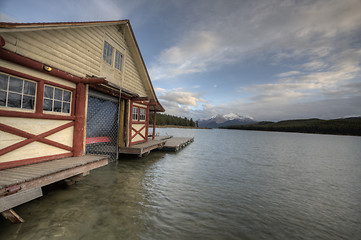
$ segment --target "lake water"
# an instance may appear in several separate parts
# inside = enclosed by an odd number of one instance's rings
[[[47,192],[44,197],[14,208],[27,222],[14,226],[1,218],[0,222],[0,239],[159,239],[361,239],[361,137],[248,131],[226,130],[215,129],[211,130],[157,129],[162,135],[185,136],[194,136],[196,141],[177,153],[153,152],[145,158],[124,159],[93,171],[87,178],[73,186],[65,188],[57,188]]]

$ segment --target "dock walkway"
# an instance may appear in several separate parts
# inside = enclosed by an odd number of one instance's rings
[[[24,221],[11,209],[17,206],[42,196],[42,192],[41,187],[66,179],[73,178],[73,180],[89,174],[89,171],[108,164],[108,156],[94,155],[86,155],[81,157],[72,157],[49,161],[23,166],[16,167],[8,169],[0,170],[0,211],[5,217],[14,222],[20,222]]]
[[[172,138],[172,136],[163,136],[161,137],[155,137],[154,141],[150,139],[147,141],[148,142],[135,144],[130,147],[123,147],[119,148],[119,153],[122,154],[132,154],[137,155],[140,157],[144,156],[149,154],[151,150],[164,148],[163,147],[168,139]]]
[[[174,137],[169,139],[168,139],[163,148],[161,149],[164,151],[178,151],[185,147],[194,141],[194,137],[190,138],[186,137]]]
[[[135,144],[130,147],[123,147],[119,149],[119,153],[124,154],[137,155],[140,157],[148,155],[151,151],[156,149],[164,151],[178,151],[194,141],[194,137],[190,138],[184,137],[162,136],[158,136],[153,140],[149,139],[147,142],[143,143]]]

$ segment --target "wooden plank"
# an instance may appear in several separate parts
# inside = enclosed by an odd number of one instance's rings
[[[194,138],[186,138],[178,137],[176,138],[172,138],[168,140],[167,141],[162,150],[169,151],[178,151],[188,145],[194,141]]]
[[[22,191],[20,191],[11,195],[0,198],[0,212],[2,212],[10,209],[27,202],[37,198],[43,196],[42,192],[41,187],[35,187],[37,188],[33,188]]]
[[[107,164],[108,160],[108,156],[90,155],[86,155],[81,157],[74,157],[61,159],[35,164],[8,169],[0,170],[0,190],[9,186],[19,184],[46,176],[71,169],[82,167],[86,169],[86,166],[93,166],[93,163],[102,162],[98,167],[103,166]],[[27,176],[22,173],[29,171],[29,175]],[[16,170],[20,170],[21,174],[17,174]],[[81,172],[75,173],[75,175],[81,173]]]
[[[26,189],[43,186],[59,181],[66,179],[71,177],[91,170],[97,168],[104,166],[108,164],[108,159],[105,159],[98,161],[66,170],[52,174],[35,179],[28,182],[20,183],[21,189]]]
[[[14,210],[10,209],[9,210],[2,212],[3,217],[9,220],[13,223],[23,223],[24,221]]]

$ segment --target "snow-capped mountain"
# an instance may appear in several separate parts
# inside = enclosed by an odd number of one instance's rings
[[[256,123],[256,122],[252,117],[248,116],[241,116],[235,113],[231,113],[223,115],[218,114],[208,119],[202,119],[198,121],[198,127],[216,128],[224,126],[235,125],[239,125]]]

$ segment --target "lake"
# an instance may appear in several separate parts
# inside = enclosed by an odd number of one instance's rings
[[[26,223],[13,225],[3,219],[0,220],[0,239],[179,239],[361,239],[361,137],[229,130],[168,129],[156,129],[160,134],[187,137],[195,137],[195,141],[180,152],[172,153],[154,151],[146,157],[122,159],[94,171],[82,181],[72,186],[46,189],[44,197],[15,208],[16,212],[25,219]]]

